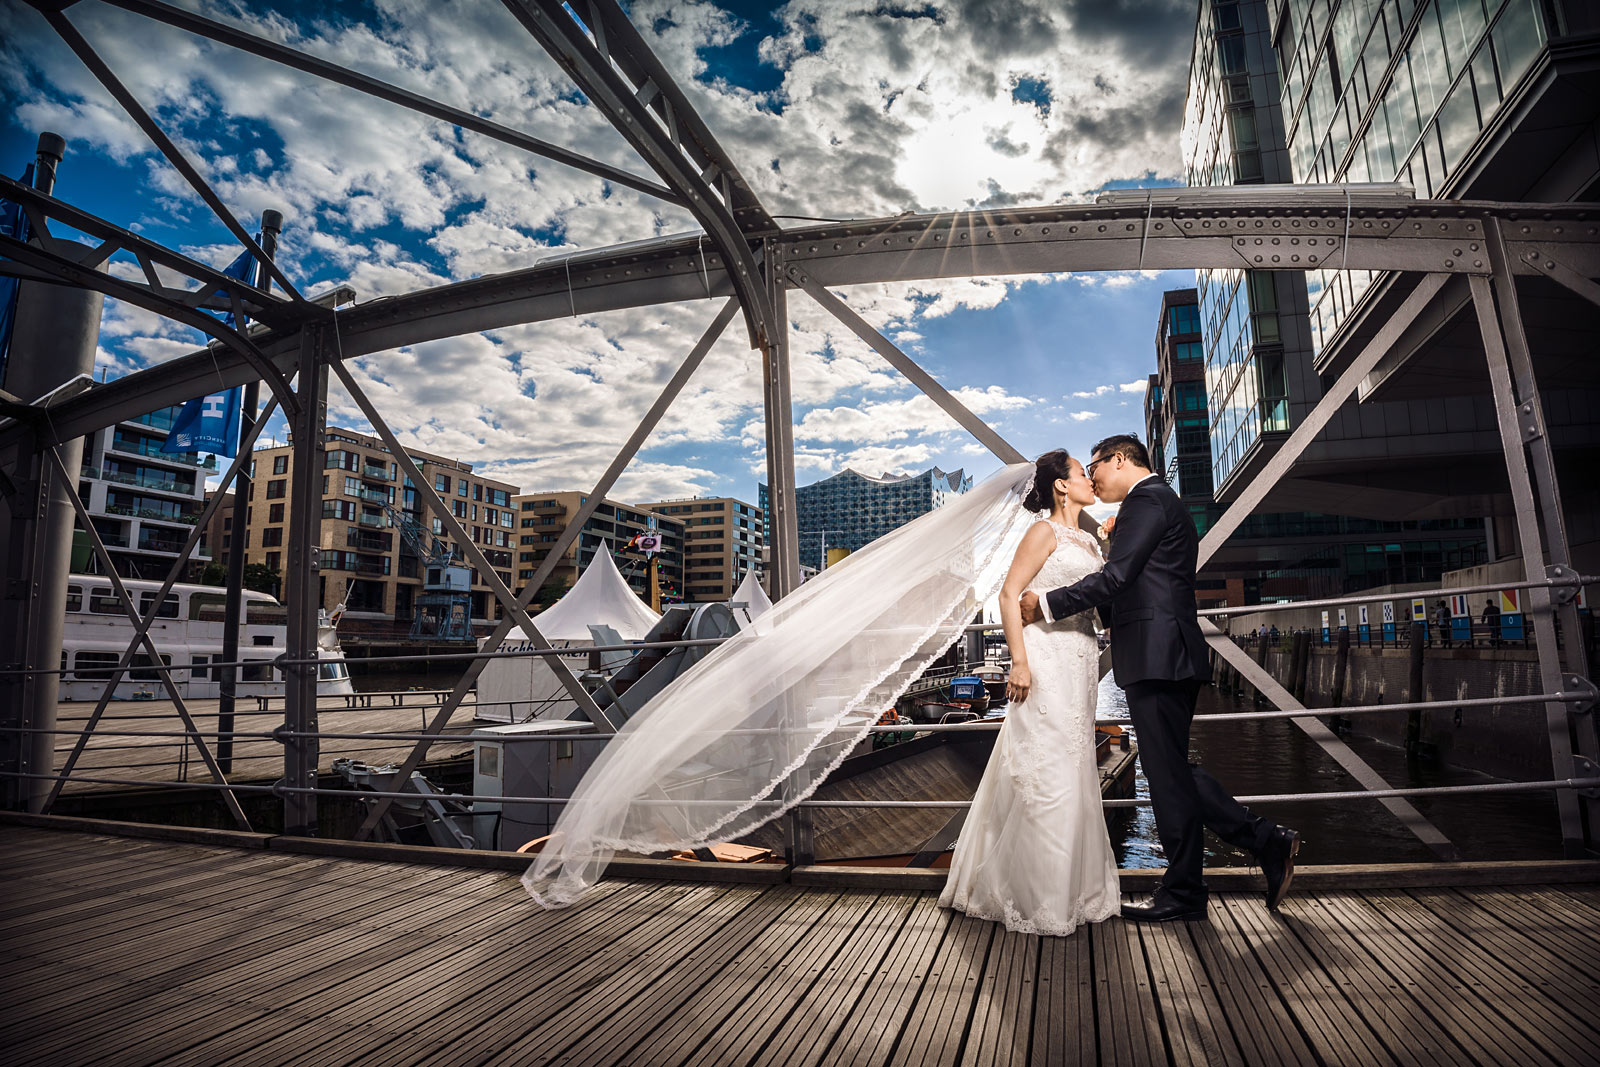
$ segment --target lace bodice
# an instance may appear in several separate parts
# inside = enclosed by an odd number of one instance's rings
[[[1051,590],[1074,583],[1103,567],[1103,561],[1097,541],[1085,531],[1047,519],[1056,536],[1056,549],[1045,561],[1026,588],[1042,597]],[[1060,621],[1047,629],[1068,628],[1079,632],[1094,633],[1093,613],[1085,612]]]

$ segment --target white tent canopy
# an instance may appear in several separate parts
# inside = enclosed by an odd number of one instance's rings
[[[595,644],[590,625],[608,627],[626,641],[643,639],[660,617],[640,600],[618,571],[608,547],[603,544],[572,588],[554,605],[533,618],[542,635],[556,647],[574,649],[562,657],[572,671],[581,674],[587,667],[587,649]],[[519,656],[490,660],[477,682],[477,719],[502,722],[566,718],[577,707],[545,657]],[[500,648],[506,650],[527,650],[532,642],[521,628],[512,630]]]
[[[741,584],[730,599],[730,605],[745,605],[748,616],[751,621],[757,618],[772,607],[772,602],[757,580],[755,572],[751,571],[746,576]]]
[[[609,626],[625,640],[641,640],[661,618],[629,586],[618,570],[607,545],[602,545],[574,585],[557,603],[534,617],[534,623],[545,638],[552,642],[592,642],[589,626],[593,624]],[[527,635],[518,629],[508,636],[507,641],[527,640]]]

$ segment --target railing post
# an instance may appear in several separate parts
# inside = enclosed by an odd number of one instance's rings
[[[291,456],[287,564],[284,597],[287,609],[286,660],[316,660],[318,611],[321,605],[319,542],[321,519],[321,476],[323,464],[327,385],[327,326],[309,323],[302,330],[297,391],[301,411],[291,420]],[[285,726],[289,731],[313,733],[318,729],[316,662],[285,664]],[[290,789],[308,789],[316,786],[319,745],[316,737],[286,737],[284,782]],[[284,834],[315,837],[317,830],[317,797],[312,793],[286,792],[283,797]]]

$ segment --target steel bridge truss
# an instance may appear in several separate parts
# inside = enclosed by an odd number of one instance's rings
[[[319,505],[328,377],[337,377],[502,604],[502,618],[485,645],[492,651],[518,626],[541,651],[550,648],[527,609],[543,582],[737,313],[763,359],[774,600],[799,585],[786,305],[790,291],[802,290],[880,354],[1005,463],[1023,456],[832,291],[840,286],[897,281],[1087,271],[1188,268],[1385,270],[1417,276],[1417,286],[1210,530],[1200,545],[1202,567],[1283,476],[1455,274],[1466,276],[1484,348],[1519,527],[1553,766],[1563,838],[1570,855],[1593,849],[1600,798],[1591,785],[1600,764],[1593,697],[1575,604],[1578,583],[1514,279],[1539,274],[1600,305],[1600,205],[1417,201],[1391,187],[1250,187],[1132,192],[1103,203],[901,216],[780,228],[615,0],[503,0],[507,8],[633,147],[658,180],[643,178],[453,107],[155,0],[105,0],[115,6],[314,75],[687,208],[703,231],[548,258],[523,269],[374,301],[337,313],[306,301],[269,258],[264,271],[288,296],[238,281],[31,188],[0,178],[0,195],[22,204],[35,233],[28,244],[0,237],[0,274],[93,289],[204,330],[217,344],[103,386],[38,400],[8,396],[0,426],[0,481],[14,513],[42,523],[49,485],[63,486],[137,631],[60,773],[25,738],[54,727],[54,710],[29,703],[29,679],[55,666],[30,660],[22,635],[6,635],[0,679],[7,706],[1,770],[9,806],[50,810],[140,646],[163,596],[139,616],[67,475],[29,479],[41,463],[61,469],[58,448],[120,420],[232,386],[265,381],[272,393],[222,482],[233,482],[274,404],[291,422],[293,456],[286,598],[291,615],[285,656],[284,778],[279,785],[287,833],[317,832],[316,632]],[[554,319],[696,299],[717,304],[708,326],[518,597],[499,580],[345,366],[346,361],[433,339]],[[1288,715],[1440,855],[1451,855],[1450,842],[1247,655],[1207,621],[1211,647],[1284,714]],[[193,167],[51,0],[31,1],[245,247],[261,251]],[[416,769],[488,661],[478,657],[421,734],[395,780]],[[238,825],[249,823],[168,674],[160,675]],[[545,657],[599,731],[615,727],[557,657]],[[32,558],[5,559],[8,598],[39,588]],[[793,858],[806,859],[810,803],[790,812]],[[140,264],[143,282],[111,277],[100,269],[119,250]],[[263,324],[248,336],[223,326],[201,309],[233,311]],[[393,797],[378,795],[357,836],[371,835]],[[93,247],[51,235],[52,221],[100,241]],[[224,497],[214,495],[183,555]]]

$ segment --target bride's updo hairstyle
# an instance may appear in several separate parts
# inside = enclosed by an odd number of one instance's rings
[[[1071,457],[1066,450],[1058,449],[1043,454],[1035,461],[1035,475],[1033,483],[1023,502],[1025,508],[1032,512],[1051,511],[1055,504],[1053,485],[1056,480],[1071,480]]]

